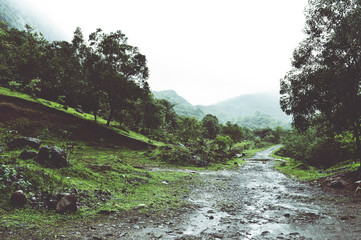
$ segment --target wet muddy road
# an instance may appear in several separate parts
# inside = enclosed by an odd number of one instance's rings
[[[178,219],[174,219],[171,223],[152,228],[145,226],[137,232],[130,233],[128,237],[132,239],[192,239],[323,239],[361,239],[361,223],[359,218],[361,211],[360,200],[348,199],[334,194],[326,193],[316,187],[290,179],[273,169],[275,161],[268,155],[276,148],[271,148],[257,154],[251,159],[247,159],[247,164],[236,171],[203,172],[199,175],[205,183],[202,187],[195,189],[191,195],[191,200],[194,204],[193,212],[189,214],[184,214]]]
[[[247,164],[234,171],[198,172],[194,174],[194,178],[200,179],[201,184],[197,185],[188,197],[191,202],[188,206],[176,213],[164,215],[164,217],[142,216],[111,216],[102,223],[95,223],[91,225],[76,226],[72,231],[66,230],[67,239],[154,239],[175,239],[180,240],[203,239],[306,239],[334,240],[341,239],[346,240],[361,239],[361,198],[352,198],[323,191],[318,187],[296,181],[288,178],[274,169],[275,160],[268,156],[275,149],[274,147],[257,154],[251,159],[247,159]]]

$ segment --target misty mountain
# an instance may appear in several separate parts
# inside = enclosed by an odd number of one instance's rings
[[[29,8],[28,6],[24,6],[13,0],[0,0],[0,20],[6,22],[10,28],[15,28],[21,30],[25,30],[25,24],[29,25],[37,32],[41,32],[47,40],[51,41],[60,40],[65,40],[65,34],[61,32],[57,26],[47,19],[42,18],[41,14],[40,14],[33,9]]]
[[[243,95],[226,100],[215,104],[210,106],[201,107],[202,110],[208,112],[212,112],[215,114],[225,114],[231,117],[235,118],[247,116],[255,114],[257,112],[268,115],[277,120],[286,121],[290,118],[281,110],[279,102],[279,95],[274,93],[256,93],[254,94],[249,94]]]
[[[190,103],[184,98],[180,96],[173,90],[166,90],[164,91],[154,91],[152,92],[155,98],[160,99],[165,99],[169,101],[171,103],[175,105],[174,109],[178,115],[187,116],[194,116],[198,118],[198,119],[202,119],[206,114],[198,107],[194,106]]]
[[[216,115],[220,122],[224,124],[228,121],[253,129],[270,127],[273,128],[277,126],[288,127],[290,126],[291,118],[282,111],[279,104],[279,97],[277,94],[267,93],[260,93],[243,95],[233,98],[211,105],[206,106],[200,105],[194,106],[185,99],[172,90],[168,90],[164,91],[153,91],[155,98],[165,99],[176,105],[174,108],[177,114],[187,116],[194,116],[201,120],[206,114]]]

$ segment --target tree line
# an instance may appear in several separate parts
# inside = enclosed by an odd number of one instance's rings
[[[350,158],[361,159],[361,144],[360,140],[361,128],[360,122],[361,112],[361,9],[361,2],[352,0],[309,0],[306,10],[305,38],[294,51],[292,61],[292,68],[281,81],[281,106],[286,113],[293,116],[294,134],[287,140],[285,150],[287,154],[315,165],[329,165]]]
[[[127,131],[131,130],[146,135],[151,139],[174,144],[178,142],[193,148],[199,148],[206,145],[210,142],[219,150],[230,150],[234,144],[244,141],[248,141],[248,147],[256,147],[263,146],[264,142],[273,143],[278,143],[285,130],[281,128],[273,129],[267,128],[252,130],[228,122],[222,126],[214,115],[208,114],[201,121],[194,117],[178,116],[174,110],[174,105],[163,99],[155,99],[151,92],[147,81],[149,74],[146,57],[140,53],[137,47],[132,46],[127,43],[127,37],[120,31],[105,33],[99,28],[85,39],[80,28],[76,29],[71,42],[63,41],[48,42],[40,33],[35,33],[30,26],[26,25],[26,30],[9,29],[5,22],[0,22],[0,85],[18,91],[60,103],[65,107],[78,107],[94,116],[95,121],[101,117],[105,119],[108,126],[115,126]]]

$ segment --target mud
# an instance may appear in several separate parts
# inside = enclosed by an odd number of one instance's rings
[[[56,239],[175,239],[179,240],[202,239],[320,239],[348,239],[361,239],[361,197],[353,198],[326,191],[316,186],[290,179],[273,168],[276,160],[268,156],[276,148],[271,148],[265,151],[260,152],[250,159],[247,159],[247,164],[234,171],[225,170],[213,172],[208,171],[194,173],[193,176],[201,179],[201,184],[194,186],[189,198],[190,204],[177,212],[170,212],[160,216],[144,215],[133,215],[123,216],[116,214],[108,217],[97,223],[86,223],[64,229],[64,233],[53,237]]]

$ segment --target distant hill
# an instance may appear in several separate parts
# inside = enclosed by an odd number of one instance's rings
[[[184,98],[180,96],[173,90],[167,90],[163,91],[153,91],[153,94],[155,98],[160,99],[165,99],[169,101],[170,103],[175,104],[174,108],[176,112],[178,115],[187,116],[194,116],[198,118],[198,119],[202,119],[206,114],[198,107],[194,106],[190,103]]]
[[[268,115],[278,120],[284,121],[290,118],[281,110],[279,103],[279,98],[278,94],[272,93],[256,93],[254,94],[249,94],[243,95],[226,100],[204,108],[201,108],[205,111],[209,110],[210,113],[214,109],[228,115],[234,117],[254,115],[257,112]]]
[[[220,102],[212,105],[206,106],[199,105],[195,106],[191,104],[185,99],[172,90],[167,90],[158,92],[154,91],[153,93],[156,98],[165,99],[176,105],[175,110],[179,115],[194,116],[201,120],[206,114],[211,114],[216,116],[222,124],[228,122],[237,123],[242,126],[248,127],[252,129],[269,127],[273,128],[277,126],[288,127],[290,126],[291,118],[284,113],[282,111],[279,104],[279,97],[277,94],[269,93],[259,93],[243,95]]]
[[[21,30],[25,30],[25,24],[29,25],[37,32],[41,32],[47,40],[51,41],[60,40],[64,40],[65,38],[64,33],[60,32],[59,28],[52,23],[49,19],[43,19],[39,13],[35,12],[26,7],[19,4],[13,0],[0,0],[0,20],[6,22],[10,28],[15,28]]]

